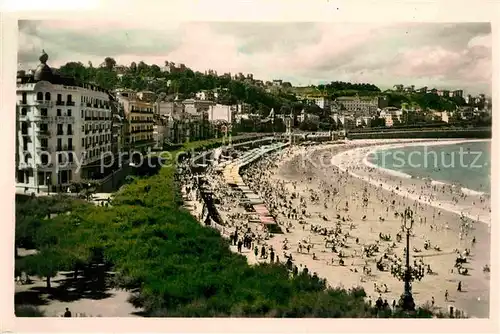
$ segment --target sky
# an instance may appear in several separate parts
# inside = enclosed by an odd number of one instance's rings
[[[341,81],[372,83],[383,89],[390,88],[397,84],[434,87],[438,89],[462,89],[471,94],[485,93],[491,95],[492,66],[492,38],[490,23],[387,23],[269,22],[168,22],[164,20],[92,21],[76,20],[67,21],[41,21],[27,20],[19,21],[18,62],[21,69],[35,68],[43,48],[49,56],[48,65],[58,67],[70,61],[79,61],[86,65],[90,61],[96,67],[107,57],[113,57],[118,64],[129,65],[134,61],[162,66],[166,60],[177,63],[182,63],[196,71],[215,70],[220,74],[227,72],[236,73],[252,73],[255,79],[267,80],[278,79],[289,81],[295,86]]]

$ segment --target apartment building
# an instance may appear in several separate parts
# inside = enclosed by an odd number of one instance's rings
[[[112,134],[111,149],[112,153],[115,158],[118,157],[118,163],[120,159],[119,154],[125,151],[125,120],[126,122],[123,106],[120,105],[118,100],[115,95],[110,93],[110,102],[112,117]]]
[[[355,96],[353,97],[340,97],[336,99],[337,104],[341,105],[341,109],[349,113],[352,113],[357,116],[370,116],[375,114],[379,108],[384,108],[387,104],[387,98],[383,97],[363,97]]]
[[[320,117],[317,115],[306,113],[304,109],[303,109],[299,115],[297,117],[297,122],[301,123],[306,121],[309,122],[317,124],[319,123]]]
[[[155,113],[160,121],[158,123],[156,138],[157,142],[164,141],[177,144],[185,142],[187,139],[186,130],[189,126],[190,119],[186,116],[183,103],[177,100],[169,102],[163,101],[158,101],[155,105]],[[166,127],[166,129],[161,129],[162,125]],[[162,133],[164,138],[160,138]]]
[[[235,112],[233,107],[229,105],[216,104],[209,106],[208,115],[208,119],[210,122],[219,121],[223,121],[231,124],[234,118],[234,114]]]
[[[395,122],[401,122],[403,113],[401,109],[396,108],[392,107],[388,107],[381,111],[379,115],[379,118],[385,119],[385,126],[387,127],[391,127],[393,126]]]
[[[355,127],[356,126],[355,117],[352,115],[341,115],[337,113],[334,113],[331,117],[337,125],[342,127],[345,129],[350,129]]]
[[[298,100],[306,101],[306,103],[315,104],[319,107],[323,109],[330,109],[331,104],[332,104],[331,100],[327,97],[325,96],[311,95],[307,95],[305,96],[297,96]]]
[[[111,129],[112,119],[109,96],[105,90],[94,85],[78,83],[74,78],[63,77],[56,73],[47,65],[48,56],[44,51],[39,59],[40,63],[34,72],[27,73],[18,71],[16,93],[17,97],[16,110],[16,192],[27,194],[63,190],[73,182],[102,177],[101,165],[108,162],[102,161],[105,152],[111,151]]]
[[[181,102],[184,106],[185,115],[184,116],[186,125],[187,125],[185,129],[186,133],[186,137],[188,141],[208,138],[210,135],[210,129],[208,120],[209,118],[209,111],[212,106],[215,105],[215,102],[207,100],[201,100],[187,99]]]
[[[117,90],[116,95],[119,104],[123,109],[125,120],[125,124],[124,128],[125,138],[124,142],[125,146],[125,150],[130,152],[137,151],[145,153],[152,148],[154,144],[153,133],[153,127],[154,123],[153,116],[153,104],[149,102],[140,100],[140,99],[134,91],[126,90]]]

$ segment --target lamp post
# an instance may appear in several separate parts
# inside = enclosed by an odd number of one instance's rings
[[[413,311],[415,308],[415,303],[412,295],[410,282],[412,279],[412,275],[410,267],[410,232],[412,228],[414,220],[413,219],[413,212],[409,207],[405,209],[404,215],[403,226],[406,231],[406,268],[404,278],[404,292],[401,298],[402,303],[401,304],[402,308],[406,311]]]

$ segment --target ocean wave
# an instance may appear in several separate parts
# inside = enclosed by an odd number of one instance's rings
[[[445,201],[441,201],[417,194],[412,193],[403,186],[396,189],[394,186],[382,181],[373,179],[369,176],[357,174],[348,168],[349,164],[354,165],[361,163],[371,168],[376,168],[387,174],[401,177],[407,179],[413,177],[405,173],[395,171],[383,168],[368,161],[368,156],[375,151],[380,149],[380,147],[374,149],[363,147],[361,148],[355,148],[349,151],[342,152],[332,157],[331,162],[334,165],[342,172],[347,172],[352,176],[388,191],[394,191],[399,195],[418,202],[429,205],[433,207],[467,217],[472,220],[488,224],[491,224],[491,217],[476,212],[472,213],[469,208]],[[469,195],[482,195],[484,193],[461,187],[461,191]],[[353,161],[352,157],[364,152],[368,151],[364,156],[362,160]],[[446,185],[447,183],[430,179],[433,184],[440,185]],[[411,146],[422,145],[422,143],[415,143]],[[404,143],[397,146],[407,146]]]
[[[469,188],[461,187],[462,194],[463,193],[467,195],[476,196],[482,196],[487,195],[487,193],[470,189]]]

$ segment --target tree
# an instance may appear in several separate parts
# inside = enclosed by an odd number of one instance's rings
[[[137,66],[137,71],[138,69],[139,74],[143,75],[147,72],[149,67],[148,67],[147,63],[146,65],[143,61],[140,61]]]
[[[35,275],[39,277],[46,277],[46,285],[47,289],[51,289],[51,278],[54,277],[61,268],[61,255],[56,249],[50,248],[45,248],[38,253],[34,255],[27,256],[21,259],[21,263],[23,263],[21,267],[28,275]]]
[[[134,62],[133,61],[130,65],[130,69],[132,73],[133,72],[135,73],[137,70],[137,64]]]
[[[106,69],[111,70],[116,66],[116,62],[113,58],[109,57],[106,57],[104,60],[104,64]]]

